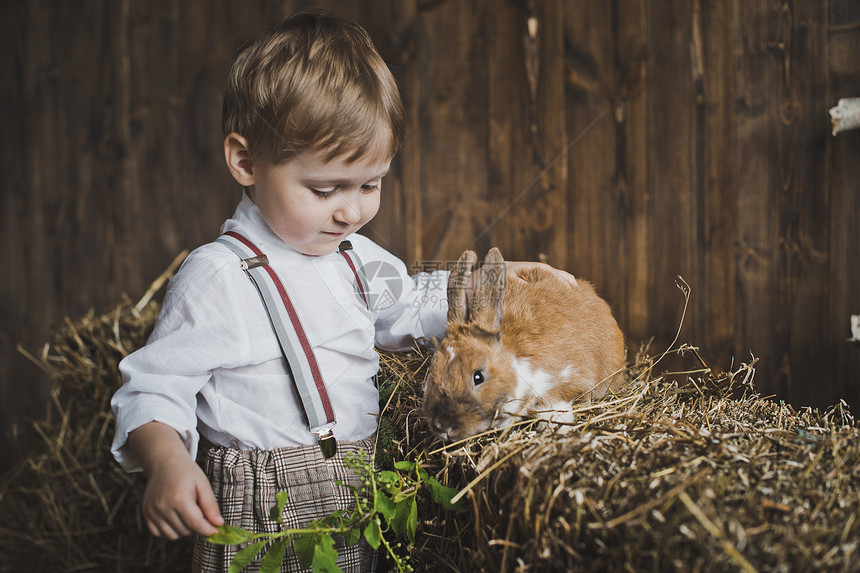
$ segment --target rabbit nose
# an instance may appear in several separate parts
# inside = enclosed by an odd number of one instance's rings
[[[448,441],[451,430],[449,426],[447,428],[440,423],[435,421],[431,423],[432,428],[437,435],[444,441]]]

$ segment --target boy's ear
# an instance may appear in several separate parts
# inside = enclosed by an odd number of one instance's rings
[[[242,136],[234,132],[226,136],[224,143],[225,160],[229,170],[232,175],[237,182],[244,187],[251,187],[254,183],[254,163],[248,149],[247,140]]]

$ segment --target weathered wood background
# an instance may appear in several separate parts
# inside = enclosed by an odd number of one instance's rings
[[[860,408],[860,346],[849,342],[849,314],[860,314],[860,245],[859,240],[860,130],[830,137],[828,110],[841,97],[860,96],[860,3],[856,0],[370,0],[317,2],[365,25],[401,81],[408,117],[408,140],[385,184],[385,205],[369,234],[413,265],[452,260],[465,248],[500,246],[508,259],[546,259],[592,281],[611,304],[633,348],[653,337],[655,350],[665,348],[675,336],[684,302],[674,280],[682,275],[693,291],[680,340],[700,346],[703,358],[721,369],[757,356],[760,390],[801,405],[825,406],[842,399]],[[220,108],[226,67],[237,42],[311,2],[169,0],[5,0],[0,5],[2,74],[2,278],[0,352],[0,458],[5,466],[30,444],[26,418],[43,416],[49,382],[15,350],[17,343],[38,352],[53,322],[110,307],[125,294],[136,299],[180,251],[212,240],[240,197],[222,162]]]

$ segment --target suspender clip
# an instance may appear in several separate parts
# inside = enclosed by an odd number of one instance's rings
[[[318,429],[310,430],[314,433],[318,434],[320,448],[324,458],[328,459],[334,456],[337,451],[337,443],[332,431],[335,424],[334,422]]]

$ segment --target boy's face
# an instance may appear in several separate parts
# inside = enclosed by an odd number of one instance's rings
[[[303,254],[317,256],[334,252],[345,237],[358,230],[375,216],[379,208],[382,177],[389,171],[390,160],[361,159],[348,164],[340,157],[327,162],[321,151],[306,151],[281,164],[254,162],[253,186],[249,188],[249,195],[259,209],[270,228],[280,239]]]

